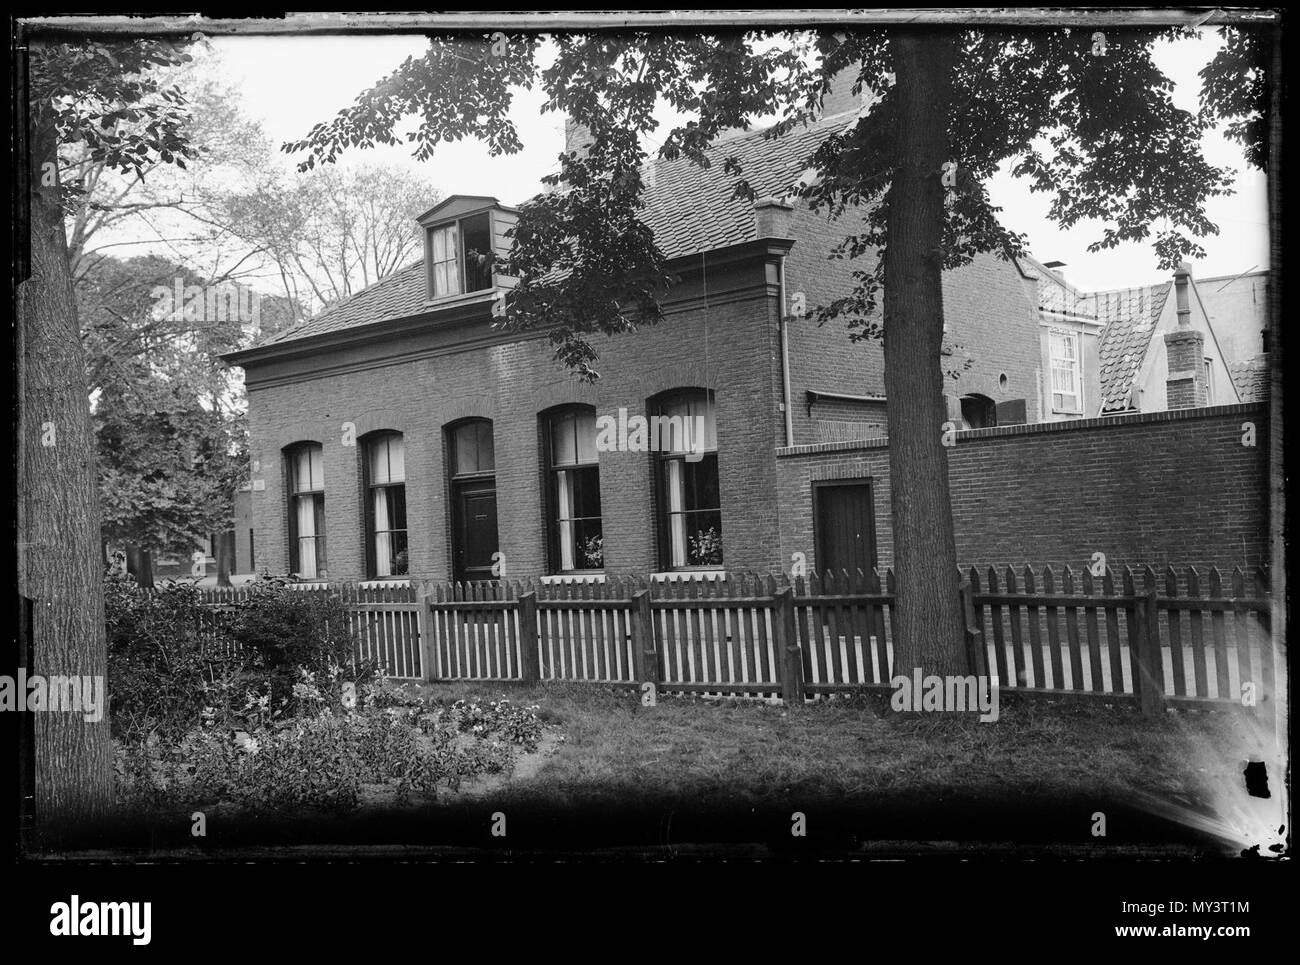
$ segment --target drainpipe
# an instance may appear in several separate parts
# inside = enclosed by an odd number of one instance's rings
[[[782,374],[782,398],[786,447],[794,445],[791,394],[791,386],[787,321],[786,280],[786,254],[781,254],[779,263],[778,302],[780,314],[779,321]]]
[[[782,402],[784,417],[785,445],[790,446],[794,444],[789,357],[789,343],[787,321],[786,284],[785,272],[786,264],[786,255],[779,255],[778,295],[780,348],[782,371]],[[786,239],[790,236],[791,218],[794,208],[793,204],[781,198],[768,197],[756,201],[754,207],[756,233],[757,239],[772,238]]]

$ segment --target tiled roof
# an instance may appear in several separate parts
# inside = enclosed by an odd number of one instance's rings
[[[1134,381],[1146,356],[1147,351],[1173,282],[1166,282],[1158,285],[1142,288],[1094,293],[1097,317],[1104,323],[1099,349],[1102,404],[1101,411],[1105,413],[1135,408],[1131,395]]]
[[[355,294],[332,304],[323,311],[291,328],[280,331],[259,345],[271,345],[355,327],[364,324],[403,317],[417,313],[425,300],[426,286],[422,258]]]
[[[707,152],[712,166],[703,170],[688,159],[655,162],[653,173],[643,172],[645,207],[641,215],[668,259],[757,240],[753,202],[731,197],[737,179],[746,179],[758,197],[785,194],[806,170],[809,157],[822,141],[854,120],[856,114],[838,114],[771,140],[760,131],[742,133],[719,141]],[[261,347],[417,314],[424,308],[426,283],[421,260],[408,265],[360,292],[328,307],[323,312],[265,340]],[[739,175],[724,173],[724,160],[735,156],[742,170]]]
[[[1229,370],[1242,402],[1255,402],[1267,400],[1269,393],[1268,381],[1269,377],[1268,361],[1269,357],[1265,352],[1230,364]]]

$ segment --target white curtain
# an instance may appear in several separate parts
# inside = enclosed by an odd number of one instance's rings
[[[561,570],[571,570],[575,568],[574,557],[574,526],[571,520],[573,501],[572,487],[574,478],[572,473],[562,470],[558,475],[558,506]]]
[[[668,500],[671,562],[673,566],[687,566],[686,535],[686,518],[681,513],[684,503],[683,462],[677,458],[666,462],[666,484]]]
[[[298,498],[296,507],[299,557],[299,575],[304,578],[313,578],[317,577],[316,538],[315,501],[312,497]]]
[[[378,488],[374,492],[374,515],[376,576],[381,577],[392,575],[391,535],[380,530],[389,530],[390,524],[388,511],[387,490]]]

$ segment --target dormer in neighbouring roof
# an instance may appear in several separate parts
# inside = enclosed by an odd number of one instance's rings
[[[513,286],[513,281],[499,272],[498,267],[509,252],[510,244],[509,232],[517,222],[517,209],[502,205],[495,197],[454,195],[435,206],[417,219],[424,233],[427,301],[439,303],[462,300],[471,296]]]

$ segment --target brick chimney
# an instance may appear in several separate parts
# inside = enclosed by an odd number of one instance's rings
[[[1177,269],[1174,276],[1177,316],[1177,327],[1164,335],[1167,357],[1167,408],[1172,409],[1205,406],[1207,401],[1207,390],[1204,367],[1203,334],[1190,326],[1191,313],[1189,297],[1191,269],[1185,262]]]
[[[855,64],[842,70],[832,78],[830,88],[824,96],[822,102],[820,116],[830,116],[851,111],[857,111],[870,104],[876,99],[872,92],[864,86],[859,96],[853,96],[852,89],[859,73],[859,66]]]
[[[754,202],[754,212],[757,238],[791,238],[790,226],[794,205],[782,199],[774,197],[767,197]]]
[[[590,146],[594,143],[594,139],[587,127],[571,118],[565,117],[565,152],[576,152],[580,158],[585,156]]]

